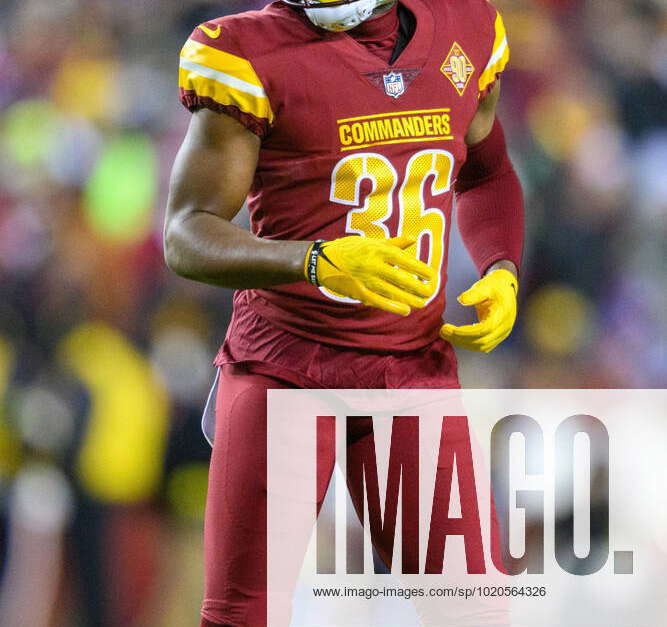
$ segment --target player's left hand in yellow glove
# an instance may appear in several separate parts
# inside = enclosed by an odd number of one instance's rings
[[[472,351],[488,353],[510,335],[516,319],[518,280],[509,270],[497,269],[484,276],[466,291],[459,295],[458,300],[463,306],[476,306],[479,322],[458,327],[451,324],[445,324],[441,327],[440,337],[455,345]]]

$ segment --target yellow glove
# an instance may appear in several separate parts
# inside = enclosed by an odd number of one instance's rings
[[[451,324],[445,324],[441,327],[440,337],[455,345],[473,351],[488,353],[509,336],[515,323],[517,312],[517,299],[518,281],[512,273],[504,269],[498,269],[484,276],[466,291],[459,295],[458,300],[464,306],[476,306],[479,323],[456,327]]]
[[[357,300],[366,305],[404,316],[408,315],[412,308],[423,308],[437,287],[437,276],[434,270],[404,250],[413,244],[412,240],[402,237],[383,240],[357,236],[348,236],[325,242],[315,242],[306,253],[304,272],[307,280],[318,287],[323,286],[337,294]]]

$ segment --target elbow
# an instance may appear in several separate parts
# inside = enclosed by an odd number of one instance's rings
[[[164,257],[165,265],[173,272],[178,275],[182,276],[182,272],[180,269],[178,258],[172,247],[169,247],[165,239],[164,246]]]
[[[171,271],[180,276],[188,278],[188,271],[187,266],[179,240],[171,223],[167,223],[165,227],[163,242],[163,252],[165,264]]]

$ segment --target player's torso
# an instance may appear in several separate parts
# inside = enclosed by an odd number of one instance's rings
[[[255,34],[265,40],[275,38],[272,46],[252,60],[265,88],[276,119],[262,146],[250,204],[253,230],[262,237],[281,239],[332,239],[349,233],[382,238],[401,235],[417,240],[417,255],[441,273],[440,290],[426,310],[416,312],[405,320],[378,311],[359,308],[341,323],[351,333],[365,329],[370,337],[392,327],[402,348],[417,347],[408,335],[422,345],[435,337],[444,304],[448,237],[450,228],[453,182],[466,154],[465,135],[478,106],[478,77],[488,59],[492,39],[487,21],[465,9],[470,6],[483,7],[486,3],[448,0],[404,0],[416,19],[416,29],[409,43],[391,66],[346,33],[328,33],[312,27],[302,15],[280,4],[272,6],[261,19],[271,18]],[[283,310],[274,314],[284,322],[293,316],[320,317],[323,327],[353,305],[304,283],[257,291],[257,298]]]

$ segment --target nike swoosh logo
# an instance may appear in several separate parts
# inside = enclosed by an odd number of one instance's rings
[[[212,39],[216,39],[220,36],[221,32],[221,25],[218,25],[216,29],[212,29],[205,25],[200,25],[198,28],[202,30],[208,37]]]

